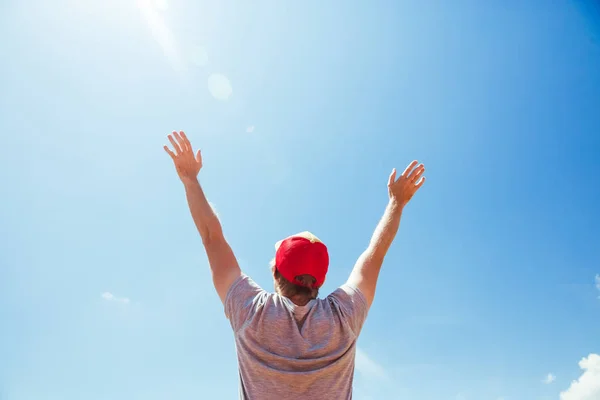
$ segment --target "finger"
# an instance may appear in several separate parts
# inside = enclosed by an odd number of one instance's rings
[[[172,145],[174,149],[176,154],[179,155],[182,153],[182,150],[178,143],[175,141],[172,135],[168,135],[168,138]],[[174,133],[175,135],[175,132]]]
[[[175,160],[175,154],[167,147],[169,146],[164,145],[163,147],[164,149],[170,157],[174,160]]]
[[[184,132],[185,131],[181,131],[179,132],[184,142],[186,147],[191,150],[192,150],[192,147],[191,143]]]
[[[174,131],[173,134],[175,137],[183,152],[185,152],[187,149],[188,151],[188,146],[186,145],[185,140],[184,140],[179,132]]]
[[[388,186],[390,186],[395,182],[396,174],[396,170],[394,167],[389,177],[388,184]]]
[[[201,151],[199,148],[196,153],[196,154],[195,158],[198,163],[201,163]]]
[[[415,184],[415,190],[417,190],[422,186],[426,179],[424,176]]]
[[[406,177],[407,177],[409,173],[418,163],[418,162],[419,161],[415,160],[410,163],[402,174],[401,176]]]
[[[412,171],[408,178],[410,180],[413,182],[416,182],[421,176],[424,173],[425,169],[424,165],[422,164],[420,165]]]

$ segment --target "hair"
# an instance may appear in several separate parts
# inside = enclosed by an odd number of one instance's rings
[[[275,283],[275,288],[278,294],[285,297],[296,299],[303,303],[306,303],[311,300],[317,298],[319,292],[319,288],[311,287],[316,283],[316,279],[312,276],[307,274],[294,277],[297,280],[303,282],[306,286],[298,285],[291,282],[282,276],[276,267],[275,260],[271,260],[271,266]]]

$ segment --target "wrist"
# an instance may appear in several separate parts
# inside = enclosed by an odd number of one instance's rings
[[[397,212],[402,212],[403,209],[405,205],[395,198],[391,197],[389,200],[388,204],[388,208],[392,211]]]
[[[190,186],[194,186],[199,185],[199,182],[197,177],[193,177],[189,178],[185,177],[187,178],[181,178],[181,181],[186,188]]]

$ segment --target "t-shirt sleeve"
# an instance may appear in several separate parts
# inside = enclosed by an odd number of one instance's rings
[[[225,300],[225,315],[229,320],[234,331],[239,330],[248,319],[255,308],[261,295],[266,292],[247,275],[242,274],[231,286],[228,291]]]
[[[336,305],[343,319],[347,322],[354,333],[358,336],[367,317],[369,308],[365,297],[359,289],[347,284],[346,283],[329,295],[330,300]]]

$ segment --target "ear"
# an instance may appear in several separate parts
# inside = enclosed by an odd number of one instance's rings
[[[269,263],[269,267],[273,275],[274,274],[275,274],[276,269],[275,258],[273,258]]]

